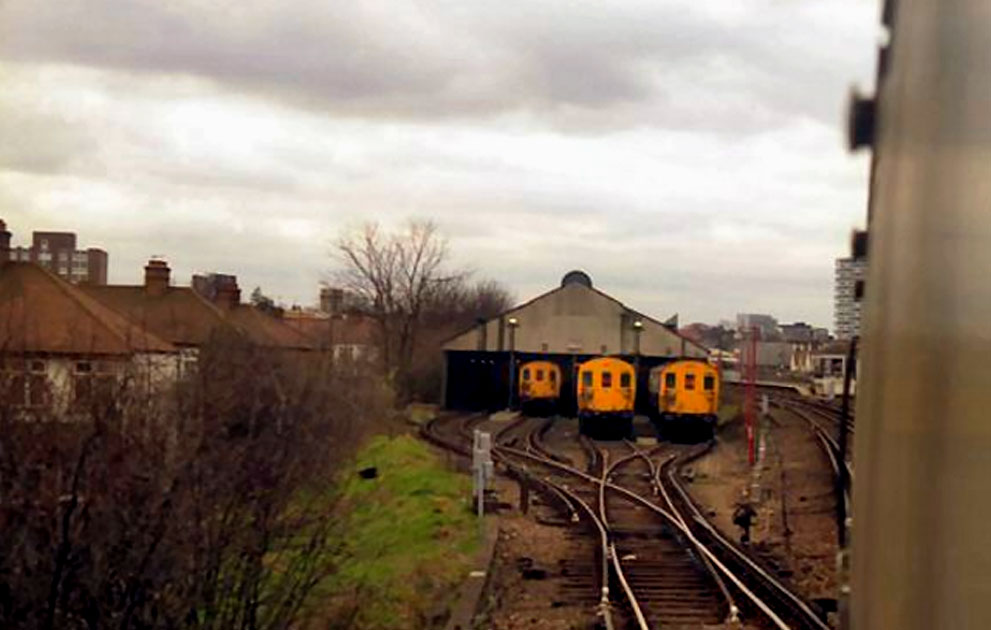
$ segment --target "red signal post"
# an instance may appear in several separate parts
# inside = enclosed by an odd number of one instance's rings
[[[744,412],[748,449],[748,462],[752,467],[755,463],[755,442],[756,410],[757,353],[757,343],[759,336],[759,328],[753,327],[748,331],[744,331],[744,342],[742,350],[744,385]]]

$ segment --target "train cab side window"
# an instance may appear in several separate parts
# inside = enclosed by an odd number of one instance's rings
[[[556,373],[554,370],[550,370],[549,373],[549,380],[552,384],[556,382]]]
[[[601,375],[601,384],[602,388],[611,388],[612,384],[612,373],[608,371],[603,371]]]
[[[534,380],[539,381],[543,381],[544,377],[544,371],[541,369],[537,369],[535,373],[536,379]]]
[[[522,374],[522,378],[525,382],[530,380],[530,372],[529,368],[525,368],[527,369],[524,369]]]
[[[592,387],[593,383],[593,375],[591,371],[587,371],[582,373],[582,382],[583,386],[588,387]]]
[[[685,387],[684,385],[685,390],[695,390],[695,382],[696,378],[695,374],[690,373],[686,373],[685,376]]]
[[[673,372],[668,372],[665,376],[665,388],[672,389],[676,388],[676,374]]]
[[[706,375],[703,380],[703,389],[706,391],[713,391],[715,387],[715,378],[710,375]]]
[[[629,388],[631,385],[631,378],[629,373],[622,373],[620,376],[620,387],[625,388]]]

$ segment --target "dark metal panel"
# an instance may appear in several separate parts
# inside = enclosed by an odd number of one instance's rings
[[[889,69],[879,95],[876,171],[873,178],[870,248],[861,369],[856,417],[851,628],[855,630],[991,628],[991,365],[991,96],[991,3],[986,0],[898,0]]]

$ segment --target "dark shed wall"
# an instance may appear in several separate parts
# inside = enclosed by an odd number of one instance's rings
[[[507,408],[509,404],[509,352],[446,351],[446,389],[444,403],[446,408],[455,410],[494,411]],[[513,358],[515,369],[530,360],[543,360],[555,362],[561,369],[562,379],[560,410],[561,415],[572,416],[576,414],[575,381],[578,366],[583,362],[599,356],[594,354],[583,355],[528,353],[515,352]],[[666,357],[618,356],[622,359],[638,367],[636,409],[638,413],[649,414],[650,404],[647,382],[650,369],[673,360]],[[513,407],[517,404],[514,392]]]

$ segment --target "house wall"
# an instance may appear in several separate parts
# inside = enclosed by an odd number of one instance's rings
[[[140,391],[152,393],[165,391],[179,379],[181,361],[179,355],[172,353],[150,353],[137,355],[131,358],[70,356],[60,357],[4,357],[10,366],[17,366],[4,372],[4,384],[8,398],[7,404],[26,409],[47,407],[51,413],[60,414],[71,412],[76,401],[81,380],[87,379],[92,392],[96,391],[108,378],[118,382],[126,376],[133,377]],[[13,381],[23,376],[23,395],[19,387],[13,390]],[[39,384],[44,395],[37,395]],[[39,375],[45,376],[43,382],[38,379]],[[44,400],[43,405],[37,405],[38,400]]]

